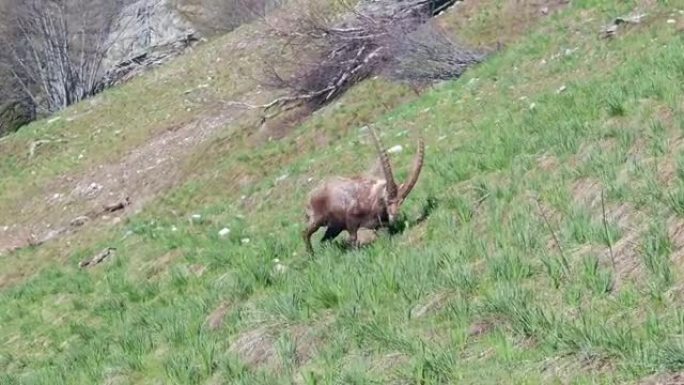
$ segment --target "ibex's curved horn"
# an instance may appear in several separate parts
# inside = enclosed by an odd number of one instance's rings
[[[391,165],[389,158],[373,128],[369,126],[369,131],[373,140],[375,146],[377,150],[382,166],[386,182],[388,196],[391,198],[396,198],[398,194],[397,186],[393,176]]]
[[[399,195],[401,199],[405,199],[411,191],[415,185],[422,169],[424,158],[425,151],[424,148],[424,142],[422,137],[419,137],[418,152],[415,159],[413,169],[410,176],[408,181],[402,185]]]

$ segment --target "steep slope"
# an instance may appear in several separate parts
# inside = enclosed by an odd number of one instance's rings
[[[219,138],[196,143],[175,168],[181,179],[156,191],[142,211],[112,226],[85,226],[81,232],[4,256],[0,297],[0,369],[3,383],[420,383],[606,383],[630,381],[664,381],[683,368],[682,262],[684,198],[680,153],[684,123],[683,13],[668,2],[576,2],[537,23],[538,15],[555,4],[536,3],[528,15],[513,2],[467,2],[443,20],[461,27],[462,37],[491,44],[493,36],[510,36],[507,49],[458,80],[439,85],[415,100],[405,89],[374,80],[360,85],[278,141],[257,140],[241,120],[212,130]],[[61,175],[89,170],[75,158],[86,147],[93,165],[112,163],[175,124],[199,118],[197,111],[178,111],[185,94],[209,70],[225,85],[208,93],[202,114],[221,116],[220,101],[248,91],[238,70],[205,69],[206,56],[241,36],[236,34],[145,78],[95,99],[104,106],[66,124],[83,106],[71,110],[58,122],[38,124],[3,143],[1,207],[11,220],[31,222],[31,210],[56,216],[36,202],[14,210],[16,203],[53,192],[50,183]],[[326,175],[364,170],[374,155],[360,127],[374,121],[388,145],[401,144],[406,150],[393,157],[398,178],[406,176],[416,134],[425,134],[428,143],[425,170],[404,211],[410,225],[395,237],[380,236],[374,244],[357,251],[316,245],[316,258],[304,256],[301,238],[303,197],[313,183]],[[621,25],[614,39],[600,40],[598,31],[613,18],[633,11],[648,13],[638,25]],[[79,135],[28,160],[20,155],[37,139],[68,134]],[[93,269],[79,270],[77,264],[106,246],[118,247],[111,259]],[[138,126],[122,139],[105,129],[129,122]],[[100,124],[106,140],[87,139],[93,124]],[[223,227],[231,230],[225,238],[217,235]]]

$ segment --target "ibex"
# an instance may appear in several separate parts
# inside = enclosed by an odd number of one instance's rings
[[[393,224],[403,202],[416,184],[423,165],[424,155],[424,142],[421,136],[418,141],[418,149],[413,168],[407,182],[397,186],[393,176],[392,169],[389,158],[374,130],[370,127],[369,131],[378,155],[385,179],[358,176],[350,178],[344,177],[335,177],[325,180],[309,194],[306,210],[307,227],[302,233],[308,253],[313,253],[311,237],[320,227],[327,227],[321,242],[330,241],[336,237],[345,229],[349,234],[349,239],[353,247],[359,247],[357,233],[360,228],[375,230],[381,227]]]

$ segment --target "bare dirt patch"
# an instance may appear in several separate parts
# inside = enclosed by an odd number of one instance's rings
[[[222,325],[225,317],[230,309],[230,302],[223,302],[207,317],[206,322],[207,327],[211,330],[215,330],[219,329]]]
[[[287,358],[294,360],[293,364],[298,367],[305,365],[313,358],[321,342],[317,332],[316,328],[306,325],[264,325],[240,334],[230,345],[229,351],[239,357],[242,362],[249,367],[266,369],[277,372],[281,371],[285,363],[282,356],[284,352],[280,351],[282,346],[292,346],[292,357]],[[289,343],[280,343],[287,340]]]
[[[592,178],[582,178],[574,182],[571,188],[571,193],[575,202],[589,208],[595,208],[599,206],[601,197],[602,185],[599,180]]]
[[[592,178],[583,178],[576,181],[571,188],[571,193],[576,204],[588,209],[593,220],[606,226],[617,226],[622,233],[620,239],[612,239],[608,245],[587,245],[575,251],[575,255],[581,256],[590,254],[597,255],[604,265],[609,266],[613,269],[616,277],[615,288],[617,289],[621,280],[627,278],[636,278],[642,271],[643,265],[640,258],[640,240],[646,228],[646,222],[643,213],[634,208],[631,204],[623,202],[619,203],[606,202],[602,191],[603,187],[600,181]]]
[[[672,253],[670,257],[672,263],[680,267],[684,261],[684,220],[680,218],[676,217],[671,217],[667,222],[667,226],[668,236],[672,246]]]
[[[492,330],[496,327],[497,321],[493,320],[481,320],[473,323],[468,329],[467,333],[469,337],[477,337],[485,334]]]
[[[37,245],[50,241],[66,234],[72,234],[89,225],[96,223],[117,224],[125,217],[138,212],[159,194],[179,184],[186,176],[182,168],[183,163],[198,145],[213,137],[219,130],[238,118],[242,112],[236,108],[222,111],[209,117],[201,117],[189,123],[170,127],[141,146],[132,150],[116,162],[94,165],[88,170],[82,173],[59,176],[42,186],[40,194],[21,201],[20,219],[4,228],[0,228],[0,254],[30,245]]]
[[[538,168],[544,171],[550,171],[558,169],[560,165],[560,161],[556,156],[549,154],[542,154],[537,160],[537,164]]]
[[[684,374],[680,372],[681,373],[670,373],[651,376],[642,380],[637,383],[640,385],[684,385]]]
[[[182,256],[181,250],[175,249],[177,250],[170,251],[152,260],[142,264],[139,268],[140,271],[147,280],[158,278],[157,277],[161,274],[168,269],[171,264]]]
[[[371,365],[370,370],[376,373],[385,374],[394,370],[400,367],[409,363],[411,358],[410,356],[404,353],[398,352],[386,354],[373,361]]]

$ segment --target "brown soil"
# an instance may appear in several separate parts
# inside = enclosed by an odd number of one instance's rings
[[[31,245],[43,244],[66,234],[72,234],[87,226],[97,223],[117,224],[127,216],[138,212],[159,194],[179,184],[186,177],[182,172],[182,166],[197,146],[207,141],[245,111],[236,108],[222,111],[209,117],[202,117],[188,123],[171,127],[131,151],[115,162],[93,165],[84,172],[58,176],[42,186],[38,195],[25,200],[21,206],[20,217],[25,219],[13,223],[6,228],[0,228],[0,254],[5,253]]]

